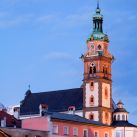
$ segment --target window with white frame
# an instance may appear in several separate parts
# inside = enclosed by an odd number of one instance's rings
[[[69,133],[69,128],[68,127],[64,127],[64,135],[68,135]]]
[[[53,128],[52,133],[54,134],[58,134],[58,125],[53,125]]]
[[[98,132],[95,132],[94,135],[94,137],[99,137]]]
[[[105,137],[109,137],[109,134],[107,133],[105,133]]]
[[[117,131],[115,135],[115,137],[121,137],[121,132],[119,132]]]
[[[73,134],[74,136],[78,136],[78,128],[73,128]]]
[[[86,129],[84,129],[83,133],[83,137],[88,137],[88,130]]]

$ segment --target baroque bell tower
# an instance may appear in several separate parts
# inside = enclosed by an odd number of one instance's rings
[[[84,109],[83,108],[84,113],[84,117],[91,120],[98,121],[104,124],[111,124],[112,120],[112,82],[111,69],[113,58],[113,57],[109,52],[108,48],[109,44],[109,40],[107,35],[103,33],[103,16],[99,7],[99,2],[98,2],[95,15],[93,17],[93,31],[90,37],[87,41],[87,50],[86,52],[82,57],[84,64],[84,85],[83,83],[84,89],[83,103]]]

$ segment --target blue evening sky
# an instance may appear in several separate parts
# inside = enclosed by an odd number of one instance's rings
[[[96,0],[0,0],[0,74],[0,89],[1,93],[0,102],[7,106],[17,104],[23,99],[29,84],[31,85],[32,92],[40,92],[52,90],[65,89],[79,87],[81,86],[83,77],[83,62],[79,59],[80,55],[86,51],[86,41],[92,31],[92,15],[94,14],[96,6]],[[100,5],[104,18],[104,32],[108,34],[110,39],[110,50],[117,60],[113,64],[113,97],[116,102],[121,98],[124,103],[126,108],[130,113],[130,121],[137,124],[137,49],[137,0],[101,0]]]

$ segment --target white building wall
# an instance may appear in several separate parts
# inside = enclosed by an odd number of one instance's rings
[[[131,127],[118,127],[114,129],[114,132],[113,137],[119,137],[115,135],[117,134],[115,133],[120,133],[120,137],[137,137],[137,128]]]
[[[100,104],[97,103],[99,102],[98,97],[98,84],[96,81],[94,84],[94,89],[92,92],[90,88],[90,83],[87,83],[86,86],[86,95],[85,102],[86,102],[85,106],[88,107],[92,107],[90,103],[90,100],[91,96],[94,96],[94,105],[92,106],[96,107]]]
[[[102,105],[105,107],[110,108],[110,92],[111,88],[110,90],[110,84],[104,83],[102,83]],[[109,89],[108,90],[108,98],[106,100],[105,95],[105,88]]]

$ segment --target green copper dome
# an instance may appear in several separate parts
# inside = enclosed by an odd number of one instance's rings
[[[108,35],[100,32],[93,32],[88,40],[88,41],[95,40],[102,40],[108,42],[109,42]]]
[[[90,40],[102,40],[108,42],[109,42],[108,35],[103,33],[103,14],[102,16],[101,11],[99,7],[99,3],[98,2],[95,15],[93,17],[93,31],[89,39],[88,38],[88,42]]]

